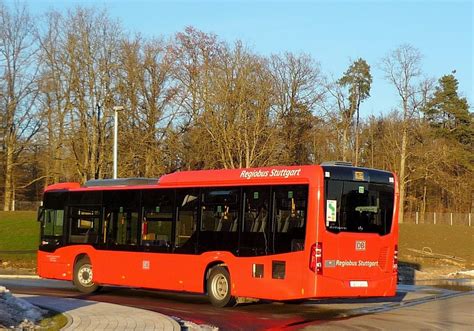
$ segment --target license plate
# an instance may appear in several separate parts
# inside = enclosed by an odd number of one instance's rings
[[[368,287],[368,282],[366,281],[350,281],[350,287]]]

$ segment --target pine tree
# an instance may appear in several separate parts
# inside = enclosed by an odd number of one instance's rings
[[[344,74],[342,78],[338,81],[339,85],[349,88],[349,108],[343,116],[345,121],[349,124],[352,123],[353,116],[356,114],[355,142],[355,165],[358,166],[359,152],[359,115],[360,103],[370,96],[370,90],[372,81],[372,77],[370,73],[370,67],[364,59],[360,58],[352,64]],[[351,125],[347,125],[348,128]]]
[[[458,81],[453,74],[445,75],[439,79],[439,86],[437,86],[425,109],[428,121],[436,129],[438,136],[449,139],[453,139],[467,147],[472,145],[474,134],[472,116],[469,112],[469,106],[466,98],[461,98],[458,94]]]

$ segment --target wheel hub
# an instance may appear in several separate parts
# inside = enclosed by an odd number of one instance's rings
[[[224,275],[219,274],[212,281],[212,289],[214,296],[220,300],[222,300],[227,296],[229,288],[227,280]]]
[[[78,279],[81,285],[85,287],[90,287],[94,285],[93,280],[92,282],[93,274],[91,265],[85,264],[79,269],[78,274]]]

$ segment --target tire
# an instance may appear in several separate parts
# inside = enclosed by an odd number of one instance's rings
[[[231,284],[230,275],[227,269],[223,267],[213,267],[207,280],[207,292],[209,299],[213,306],[221,308],[224,307],[233,307],[236,303],[236,298],[231,295]]]
[[[93,272],[92,265],[88,257],[83,257],[77,261],[74,267],[74,285],[80,292],[89,294],[97,291],[101,288],[99,285],[93,282]]]

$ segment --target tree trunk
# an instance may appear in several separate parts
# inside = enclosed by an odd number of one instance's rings
[[[426,209],[426,198],[427,192],[426,175],[425,175],[423,187],[423,194],[422,203],[421,216],[421,220],[424,224]]]
[[[343,160],[341,161],[347,161],[347,153],[348,147],[347,149],[348,141],[348,126],[345,126],[343,130],[343,144],[342,148],[343,148],[342,152],[342,156]]]
[[[399,223],[403,223],[404,217],[404,213],[405,191],[406,187],[405,176],[406,161],[407,151],[407,133],[408,135],[406,124],[404,123],[403,131],[402,136],[401,157],[400,162],[399,187],[400,200],[399,201]]]
[[[4,198],[4,202],[3,211],[11,211],[13,208],[13,200],[14,196],[13,187],[13,160],[14,162],[13,153],[13,149],[9,140],[6,147],[5,168],[5,177]],[[9,139],[11,138],[6,138]]]

